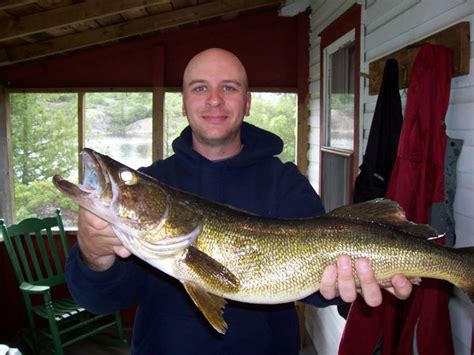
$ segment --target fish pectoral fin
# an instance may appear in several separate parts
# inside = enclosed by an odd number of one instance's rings
[[[223,310],[225,306],[226,302],[224,298],[210,294],[201,288],[195,285],[194,283],[185,281],[186,282],[182,282],[188,294],[204,316],[216,331],[222,334],[225,334],[227,330],[227,324],[223,318]]]
[[[240,286],[239,279],[225,266],[213,258],[194,247],[190,246],[185,252],[180,262],[183,274],[188,275],[187,279],[195,280],[199,280],[199,283],[205,286],[212,290],[218,290],[224,293],[233,293],[238,291]]]

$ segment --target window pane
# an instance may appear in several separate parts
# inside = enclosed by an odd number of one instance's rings
[[[11,105],[14,187],[17,221],[30,217],[38,216],[42,217],[54,215],[54,211],[57,207],[61,207],[64,225],[69,227],[76,225],[76,217],[77,207],[76,203],[66,197],[55,188],[51,179],[53,175],[59,174],[71,181],[77,182],[78,178],[77,143],[77,94],[45,94],[19,93],[10,95]]]
[[[274,133],[280,137],[284,143],[284,150],[278,157],[284,162],[291,162],[296,163],[296,141],[297,119],[297,94],[289,93],[252,93],[252,103],[250,112],[251,114],[245,121]]]
[[[290,93],[252,93],[251,115],[244,119],[248,122],[276,134],[282,138],[284,142],[284,150],[279,156],[282,161],[287,162],[296,162],[296,135],[297,113],[297,95]],[[182,100],[181,93],[168,93],[165,94],[165,139],[164,156],[167,157],[173,154],[171,143],[188,124],[186,119],[182,115]]]
[[[323,188],[322,195],[323,204],[326,210],[330,211],[338,207],[345,205],[349,203],[349,193],[348,189],[349,183],[349,166],[350,162],[349,157],[334,154],[327,152],[323,152],[322,157],[322,178],[323,182],[322,187]]]
[[[107,155],[135,169],[152,164],[152,93],[129,93],[86,93],[86,107],[84,129],[85,146]]]
[[[328,121],[328,146],[338,148],[354,150],[354,43],[338,50],[330,56],[330,62],[331,72],[329,78],[329,90],[330,96],[329,100],[330,106]]]
[[[164,158],[171,156],[174,152],[172,148],[172,143],[174,139],[178,137],[181,132],[188,124],[186,117],[183,116],[182,111],[182,96],[181,92],[165,92],[164,113]]]

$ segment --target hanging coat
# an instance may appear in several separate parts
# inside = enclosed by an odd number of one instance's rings
[[[385,197],[393,166],[397,156],[398,145],[402,123],[402,109],[399,91],[398,74],[398,65],[397,61],[393,59],[388,59],[385,65],[383,77],[370,130],[367,146],[359,174],[356,179],[354,188],[353,199],[354,203],[366,201],[379,197]]]
[[[431,205],[444,199],[444,157],[446,146],[446,138],[444,121],[449,101],[450,85],[452,69],[452,51],[444,47],[424,44],[416,57],[410,80],[406,110],[399,143],[397,159],[391,176],[386,197],[397,201],[405,210],[408,219],[418,223],[427,223]],[[447,355],[454,354],[447,300],[441,281],[424,279],[419,287],[415,286],[410,299],[403,302],[385,293],[382,305],[371,309],[359,298],[352,305],[339,350],[340,354],[372,354],[379,347],[382,354],[412,354],[415,346],[420,355],[442,354]]]

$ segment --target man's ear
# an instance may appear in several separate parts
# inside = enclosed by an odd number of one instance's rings
[[[187,116],[186,111],[186,110],[183,102],[182,107],[182,114],[183,116]]]
[[[250,115],[251,101],[251,94],[248,90],[247,95],[246,105],[245,112],[245,116],[249,116]]]

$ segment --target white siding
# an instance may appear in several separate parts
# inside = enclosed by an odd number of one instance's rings
[[[410,43],[418,41],[458,22],[465,21],[471,21],[471,39],[474,25],[474,0],[440,0],[402,1],[406,4],[411,3],[409,8],[393,17],[387,17],[387,14],[396,14],[395,10],[401,2],[386,0],[377,0],[375,4],[364,12],[362,17],[367,29],[374,23],[382,23],[379,27],[366,34],[365,41],[365,62],[361,63],[362,68],[368,68],[368,63],[405,46]],[[457,188],[454,206],[456,225],[457,243],[456,247],[474,246],[474,184],[474,131],[474,64],[473,53],[471,49],[470,74],[452,79],[452,88],[449,107],[446,118],[447,132],[448,136],[464,140],[464,145],[457,166]],[[450,301],[450,311],[456,355],[470,354],[473,306],[462,292],[458,291]],[[377,96],[369,96],[364,89],[364,94],[361,98],[364,110],[362,122],[362,129],[367,132],[364,136],[363,147],[367,145],[367,140]],[[386,21],[378,22],[380,17],[385,17]],[[401,91],[402,98],[406,95]]]
[[[371,4],[366,9],[362,4],[362,22],[365,28],[361,42],[361,72],[368,73],[369,62],[379,58],[431,35],[458,22],[471,21],[471,38],[474,38],[474,0],[373,0],[356,2]],[[474,139],[474,42],[471,42],[470,74],[461,77],[453,78],[450,102],[446,119],[448,136],[465,140],[457,167],[457,190],[454,205],[456,225],[457,243],[456,247],[473,246],[474,242]],[[319,191],[320,117],[320,40],[318,34],[357,1],[344,0],[311,0],[310,65],[310,121],[309,178],[314,187]],[[306,308],[306,325],[319,354],[336,354],[343,324],[333,309],[325,311],[317,310],[311,306]],[[472,321],[474,309],[466,296],[457,289],[454,296],[450,301],[450,310],[456,355],[470,354]],[[377,97],[368,95],[368,80],[361,80],[363,87],[361,94],[361,115],[360,130],[361,144],[360,159],[366,146]],[[406,101],[406,93],[401,90],[403,107]],[[290,3],[298,3],[300,0],[291,0]]]

